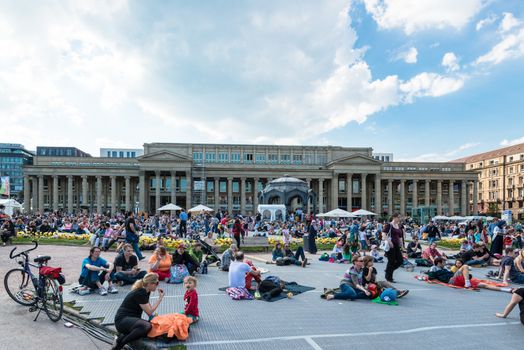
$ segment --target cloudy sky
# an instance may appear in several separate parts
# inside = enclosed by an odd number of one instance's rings
[[[3,127],[0,142],[17,142],[32,150],[38,145],[71,145],[98,156],[100,147],[141,147],[144,142],[173,142],[340,145],[373,147],[377,152],[393,152],[396,160],[438,161],[452,159],[524,141],[523,113],[524,107],[524,0],[361,0],[167,1],[50,1],[8,0],[0,2],[0,118]]]

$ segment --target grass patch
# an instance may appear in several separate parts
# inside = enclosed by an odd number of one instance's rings
[[[32,241],[36,239],[39,245],[48,245],[71,246],[88,246],[90,243],[83,240],[73,240],[54,238],[50,238],[42,237],[38,238],[26,237],[17,237],[13,239],[13,244],[32,244]]]
[[[437,242],[437,246],[440,247],[449,249],[454,250],[459,250],[461,243],[449,242],[445,240],[441,240]]]

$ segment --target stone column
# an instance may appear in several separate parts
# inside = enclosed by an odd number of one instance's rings
[[[116,187],[116,175],[115,177],[114,175],[110,177],[111,183],[111,214],[114,214],[116,211],[116,192],[117,194]]]
[[[38,210],[38,181],[36,176],[32,176],[31,178],[32,194],[32,208],[33,212],[39,211]]]
[[[381,198],[381,178],[380,174],[375,174],[375,213],[381,215],[383,211]]]
[[[392,215],[394,211],[393,200],[393,181],[392,179],[388,179],[388,213],[390,217]]]
[[[67,200],[67,208],[69,213],[72,213],[73,211],[73,176],[69,175],[70,176],[67,176],[68,181]]]
[[[160,195],[161,184],[160,171],[156,171],[155,174],[156,178],[155,189],[155,212],[160,208],[161,204],[161,193]]]
[[[461,183],[461,205],[460,203],[461,209],[461,214],[462,216],[466,216],[468,215],[468,211],[467,209],[468,205],[467,196],[467,182],[464,180],[462,180]]]
[[[43,175],[39,175],[38,178],[38,209],[42,214],[44,211],[44,180]]]
[[[97,201],[96,199],[97,207],[97,213],[100,214],[102,213],[102,176],[98,175],[96,177],[96,195]]]
[[[83,175],[82,178],[82,206],[87,207],[88,205],[88,184],[87,180],[88,180],[87,176]]]
[[[175,204],[176,206],[176,173],[177,172],[173,171],[171,173],[171,185],[170,189],[171,195],[171,203]]]
[[[53,203],[52,208],[53,206],[53,211],[58,211],[58,203],[59,197],[58,190],[59,184],[58,177],[57,175],[53,175]]]
[[[347,211],[352,212],[352,189],[353,191],[352,184],[352,178],[353,174],[349,173],[347,174],[346,175],[346,186],[347,206]]]
[[[437,197],[436,201],[437,205],[437,215],[442,215],[442,180],[437,180]]]
[[[253,213],[255,216],[258,211],[258,188],[259,178],[257,177],[254,178],[253,189]]]
[[[430,180],[425,180],[425,206],[428,207],[430,206]]]
[[[367,210],[367,182],[366,184],[367,179],[367,175],[368,174],[364,173],[362,174],[361,175],[361,209]]]
[[[406,180],[402,179],[401,181],[400,179],[400,214],[404,216],[405,214],[406,216],[406,209],[405,211],[406,203],[405,194]]]
[[[215,177],[214,180],[214,194],[215,210],[217,213],[220,209],[219,196],[219,185],[220,179],[217,177]]]
[[[23,179],[24,193],[24,212],[27,213],[31,211],[31,193],[29,176],[28,175],[24,175]]]
[[[473,185],[473,211],[472,215],[477,215],[478,213],[478,181],[476,180],[474,180]]]
[[[418,206],[418,180],[416,179],[413,180],[412,193],[412,208],[417,208]]]
[[[324,211],[324,198],[323,194],[324,190],[324,179],[320,178],[318,180],[319,183],[318,188],[319,186],[318,201],[318,213],[323,213]]]
[[[186,171],[186,185],[187,183],[186,190],[186,210],[188,210],[191,208],[192,204],[192,176],[190,171]]]
[[[454,193],[453,189],[454,185],[454,181],[453,180],[449,180],[449,197],[448,208],[449,216],[453,216],[454,214]]]
[[[240,211],[241,215],[245,215],[246,194],[245,191],[246,183],[246,179],[245,177],[241,177],[240,190],[241,200]]]
[[[139,176],[139,206],[138,210],[142,212],[145,212],[146,196],[146,190],[145,192],[146,186],[146,178],[145,173],[144,171],[140,171]]]
[[[338,208],[338,174],[334,174],[334,175],[331,179],[331,198],[330,210],[333,210]]]
[[[227,180],[227,198],[228,204],[227,202],[228,208],[228,214],[230,215],[232,214],[233,206],[233,202],[232,185],[233,179],[232,177],[228,177]]]
[[[131,185],[130,176],[125,176],[125,209],[126,211],[130,211],[131,209]]]

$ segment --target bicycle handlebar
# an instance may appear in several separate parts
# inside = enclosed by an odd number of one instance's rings
[[[10,255],[10,259],[13,259],[23,254],[27,253],[36,249],[37,249],[38,245],[38,242],[33,240],[32,242],[34,243],[34,247],[32,248],[21,252],[16,255],[13,256],[13,254],[17,248],[18,247],[14,247],[11,251],[9,257]]]

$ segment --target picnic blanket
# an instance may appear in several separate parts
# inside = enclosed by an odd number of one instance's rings
[[[419,280],[424,281],[427,283],[433,284],[437,284],[452,288],[458,289],[462,289],[474,291],[479,291],[479,289],[468,288],[452,285],[454,284],[446,283],[442,282],[437,279],[430,280],[428,277],[429,276],[414,276],[415,278]]]
[[[379,304],[383,304],[393,306],[397,306],[399,305],[397,301],[383,301],[379,298],[381,297],[377,297],[373,299],[372,298],[371,302]]]

